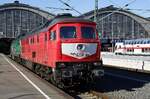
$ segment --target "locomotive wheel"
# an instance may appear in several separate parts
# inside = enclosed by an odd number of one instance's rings
[[[55,85],[56,85],[56,80],[55,82],[54,77],[52,73],[50,76],[50,82]]]
[[[58,88],[65,89],[65,87],[63,83],[64,82],[60,82],[58,83],[57,84]]]
[[[41,65],[37,64],[35,67],[35,71],[34,69],[35,73],[39,75],[40,73],[40,71]]]
[[[50,81],[51,80],[50,77],[51,77],[50,74],[46,74],[45,79],[45,80]]]
[[[51,68],[47,67],[49,68],[46,68],[45,76],[45,80],[50,81],[50,77],[52,76],[49,76],[53,73],[52,72]]]
[[[41,66],[41,68],[39,70],[39,74],[41,78],[45,78],[46,76],[45,71],[46,71],[44,67],[45,66]]]

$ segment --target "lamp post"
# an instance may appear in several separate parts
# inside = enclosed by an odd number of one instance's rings
[[[114,23],[115,23],[117,22],[113,20],[113,16],[112,14],[112,18],[111,31],[111,35],[112,39],[111,37],[112,41],[112,52],[114,52]]]
[[[18,25],[17,29],[17,33],[16,37],[20,35],[21,33],[21,25]]]
[[[95,0],[95,5],[94,16],[94,20],[97,24],[97,20],[98,10],[98,0]]]
[[[114,38],[113,37],[114,33],[112,32],[114,32],[113,25],[113,20],[112,22],[112,27],[111,25],[112,31],[111,29],[112,39],[112,52],[114,52],[113,42]]]

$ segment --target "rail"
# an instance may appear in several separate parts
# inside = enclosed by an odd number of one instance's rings
[[[104,94],[103,93],[91,90],[91,91],[83,93],[82,93],[79,95],[78,96],[82,99],[109,99],[108,96],[107,96]]]

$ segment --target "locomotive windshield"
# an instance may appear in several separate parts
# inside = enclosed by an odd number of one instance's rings
[[[76,38],[76,27],[72,26],[64,26],[60,28],[60,37],[63,38]]]
[[[81,27],[82,37],[88,39],[92,39],[96,38],[96,34],[94,28],[92,27]]]

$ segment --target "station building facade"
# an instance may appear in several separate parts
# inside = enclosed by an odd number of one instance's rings
[[[112,38],[113,40],[120,39],[129,39],[146,38],[150,38],[150,23],[149,19],[145,18],[142,17],[130,12],[130,11],[124,9],[120,9],[112,6],[107,6],[109,7],[102,8],[98,10],[98,16],[97,25],[98,31],[100,35],[101,39],[109,39],[111,42]],[[55,15],[51,13],[47,12],[35,7],[29,6],[31,5],[23,4],[19,3],[19,1],[15,1],[14,3],[9,3],[1,5],[0,6],[0,38],[4,37],[9,38],[14,38],[21,34],[26,33],[38,27],[54,17]],[[94,11],[90,11],[78,17],[82,17],[88,19],[94,20]],[[109,14],[113,12],[113,14],[109,15]]]
[[[130,11],[123,9],[117,8],[113,6],[109,6],[105,8],[103,8],[98,10],[97,21],[97,26],[99,34],[100,32],[101,39],[117,40],[118,39],[129,39],[146,38],[150,38],[150,21],[146,18],[144,18],[140,16],[130,12]],[[94,11],[90,11],[80,16],[81,17],[85,17],[83,18],[94,20]]]
[[[21,34],[26,33],[27,33],[33,29],[37,28],[38,27],[43,24],[55,16],[52,14],[35,7],[29,6],[31,5],[23,4],[19,3],[19,1],[14,1],[14,3],[9,3],[1,5],[0,6],[0,38],[14,38]]]

